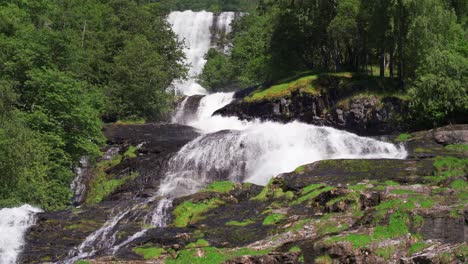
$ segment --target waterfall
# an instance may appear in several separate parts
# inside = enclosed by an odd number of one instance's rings
[[[234,17],[234,12],[221,13],[217,23],[215,25],[215,16],[213,13],[204,11],[200,12],[186,11],[178,12],[171,12],[167,19],[177,36],[179,41],[183,41],[185,45],[184,52],[186,56],[186,62],[190,67],[188,80],[176,81],[174,84],[176,93],[184,95],[207,94],[209,93],[199,84],[196,81],[197,76],[201,73],[206,62],[204,56],[213,45],[212,40],[212,28],[215,27],[223,31],[223,34],[228,34],[231,29],[230,25]]]
[[[42,211],[39,209],[28,205],[24,205],[16,208],[5,208],[0,210],[0,263],[5,264],[11,264],[15,263],[24,243],[24,234],[28,228],[32,226],[35,222],[35,214]]]

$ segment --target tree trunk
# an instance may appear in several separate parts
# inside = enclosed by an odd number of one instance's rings
[[[393,50],[390,54],[389,69],[390,73],[390,77],[393,78],[394,76],[394,54]]]
[[[380,77],[383,78],[385,77],[385,51],[382,49],[380,53]]]

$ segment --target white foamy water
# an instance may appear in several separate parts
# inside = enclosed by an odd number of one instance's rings
[[[185,95],[208,94],[205,88],[204,88],[196,82],[196,77],[201,73],[206,62],[204,56],[212,46],[211,40],[212,36],[211,29],[214,23],[214,13],[203,11],[199,12],[187,11],[180,12],[178,11],[170,13],[167,20],[171,25],[179,40],[184,41],[185,45],[184,52],[186,56],[186,61],[190,66],[188,80],[182,81],[178,81],[174,83],[175,89],[179,94]],[[217,27],[223,30],[227,30],[225,34],[229,33],[231,29],[230,25],[235,16],[233,12],[220,13],[220,19],[218,20]]]
[[[24,205],[16,208],[8,208],[0,209],[0,264],[11,264],[16,263],[19,253],[20,253],[24,243],[24,234],[35,222],[35,214],[42,211],[39,209],[28,205]]]

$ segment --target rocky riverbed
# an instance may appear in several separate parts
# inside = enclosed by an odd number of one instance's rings
[[[390,137],[396,144],[404,144],[410,153],[407,160],[326,160],[302,166],[292,172],[278,175],[264,187],[248,183],[216,182],[195,194],[175,199],[168,215],[168,226],[161,228],[150,228],[144,234],[112,253],[105,250],[80,263],[198,263],[466,263],[468,254],[466,234],[468,221],[467,194],[468,125],[456,125],[438,129]],[[63,260],[91,234],[104,225],[110,216],[144,200],[154,192],[159,180],[157,174],[165,160],[186,143],[198,135],[190,128],[176,125],[149,124],[145,125],[116,125],[105,128],[109,146],[118,148],[120,153],[126,152],[130,146],[139,146],[134,156],[125,158],[118,164],[108,169],[107,174],[120,178],[122,173],[138,172],[138,176],[118,188],[97,204],[87,204],[65,211],[40,213],[36,225],[26,234],[27,245],[21,257],[21,263],[45,263]],[[113,238],[115,246],[121,244],[130,235],[143,229],[147,213],[155,210],[159,200],[155,199],[130,212],[118,224]]]

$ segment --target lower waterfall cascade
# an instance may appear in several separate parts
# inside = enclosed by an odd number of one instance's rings
[[[16,263],[19,254],[24,243],[23,235],[29,227],[35,223],[35,214],[41,212],[41,210],[29,205],[25,205],[15,208],[8,208],[0,209],[0,264],[11,264]]]

